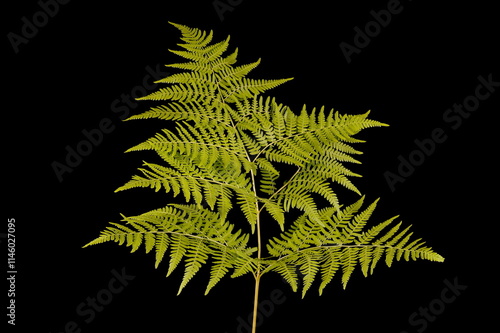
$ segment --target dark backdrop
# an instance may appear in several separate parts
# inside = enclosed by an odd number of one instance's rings
[[[368,141],[359,148],[365,152],[355,170],[365,175],[355,183],[369,200],[381,197],[377,218],[384,219],[400,213],[402,220],[447,260],[443,263],[398,262],[390,269],[380,265],[373,276],[364,278],[358,269],[344,291],[338,277],[320,298],[312,288],[303,301],[275,276],[264,277],[261,295],[263,317],[258,332],[367,332],[453,332],[472,324],[478,332],[496,326],[494,311],[498,278],[494,278],[498,196],[495,123],[499,104],[500,76],[498,41],[498,10],[487,1],[446,2],[424,1],[293,1],[212,0],[202,1],[39,1],[4,3],[4,78],[3,101],[4,155],[3,164],[4,195],[2,232],[2,257],[7,258],[7,221],[16,219],[16,326],[8,329],[34,329],[38,332],[247,332],[245,325],[252,307],[253,285],[251,277],[224,280],[207,296],[202,296],[208,276],[199,273],[180,296],[176,296],[182,270],[165,279],[167,263],[154,270],[154,256],[109,244],[83,249],[82,245],[95,238],[108,222],[120,220],[120,213],[131,215],[163,205],[165,197],[145,190],[113,193],[114,189],[126,182],[148,153],[122,154],[126,149],[155,133],[163,125],[155,121],[123,122],[119,119],[147,108],[130,100],[151,86],[151,77],[166,75],[163,65],[180,60],[169,52],[179,41],[179,33],[168,21],[214,31],[216,41],[231,35],[232,47],[238,47],[240,65],[262,58],[262,65],[251,74],[255,78],[295,78],[268,93],[297,110],[304,105],[333,108],[348,114],[371,111],[371,117],[392,125],[387,128],[365,130],[359,137]],[[54,172],[54,165],[65,165],[68,152],[79,147],[88,154],[80,159],[71,157],[72,167]],[[4,311],[9,301],[6,290],[1,291]],[[93,136],[95,144],[85,147],[86,135]]]

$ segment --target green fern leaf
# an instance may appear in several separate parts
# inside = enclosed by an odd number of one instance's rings
[[[205,291],[206,296],[212,288],[228,273],[229,269],[233,268],[232,260],[232,255],[227,248],[221,248],[221,251],[214,255],[214,262],[212,266],[209,282]]]
[[[319,295],[322,295],[324,289],[331,281],[340,267],[341,266],[340,262],[341,258],[341,247],[333,247],[325,249],[322,260],[321,267],[321,283],[319,287]]]
[[[271,80],[256,80],[245,78],[240,80],[236,80],[226,81],[223,86],[224,91],[224,100],[229,103],[233,103],[239,100],[251,98],[264,92],[268,90],[276,87],[286,82],[291,80],[291,78],[287,79]]]
[[[306,293],[312,285],[313,282],[320,267],[320,254],[315,251],[303,251],[301,258],[297,261],[297,265],[299,265],[299,269],[303,276],[303,280],[302,297],[304,297]]]
[[[279,260],[275,261],[271,261],[267,269],[269,271],[274,271],[278,273],[291,287],[294,292],[298,292],[298,282],[299,280],[295,263],[290,263],[285,260]]]
[[[183,289],[199,270],[203,264],[205,264],[209,256],[210,250],[205,244],[202,239],[198,239],[191,243],[188,250],[185,253],[186,258],[187,256],[186,263],[185,272],[181,283],[178,292],[179,295]]]
[[[340,258],[342,269],[342,284],[344,289],[345,289],[350,278],[358,263],[359,257],[360,248],[350,247],[345,247],[342,251]]]
[[[199,29],[195,28],[191,28],[184,25],[179,24],[171,22],[168,22],[179,30],[182,34],[181,40],[185,41],[187,44],[177,44],[184,47],[191,47],[195,49],[200,49],[204,47],[209,44],[212,40],[213,36],[213,32],[211,31],[208,33]]]
[[[299,217],[289,229],[278,238],[271,239],[267,245],[269,253],[278,260],[297,265],[304,265],[302,272],[305,276],[303,290],[303,298],[313,281],[312,277],[320,270],[321,276],[320,295],[338,270],[342,270],[341,282],[345,288],[356,267],[360,267],[364,277],[372,273],[378,261],[384,256],[386,264],[390,267],[393,261],[402,259],[409,260],[424,259],[436,261],[444,261],[442,257],[434,252],[419,239],[411,240],[412,233],[408,233],[409,227],[398,233],[399,224],[383,234],[383,230],[394,221],[395,217],[385,221],[367,231],[363,231],[379,200],[376,200],[365,209],[361,209],[365,197],[361,197],[358,201],[340,211],[334,207],[322,209],[318,213],[324,224],[317,223],[306,214]],[[269,270],[277,271],[277,266],[270,266]]]
[[[361,130],[388,125],[368,118],[370,111],[358,115],[342,114],[332,109],[303,107],[297,112],[264,94],[292,79],[254,79],[247,76],[262,63],[260,59],[252,63],[237,65],[238,48],[229,54],[230,36],[215,43],[213,32],[170,23],[181,32],[180,49],[168,50],[185,61],[166,65],[181,70],[155,82],[163,87],[137,100],[159,101],[163,103],[126,120],[161,119],[168,125],[154,136],[130,148],[127,152],[155,153],[158,162],[144,162],[138,173],[115,191],[137,188],[149,188],[167,193],[170,203],[163,207],[136,216],[124,217],[121,223],[112,223],[84,247],[109,242],[130,247],[132,253],[144,246],[146,253],[155,252],[155,268],[168,259],[167,277],[183,263],[184,273],[178,289],[179,294],[205,265],[210,266],[206,295],[226,276],[238,277],[251,273],[257,282],[268,272],[277,273],[297,292],[301,283],[303,298],[319,278],[320,295],[338,272],[344,289],[358,266],[365,277],[373,273],[376,266],[383,260],[389,268],[395,261],[420,259],[439,261],[445,260],[400,223],[393,225],[397,216],[374,226],[368,227],[378,199],[363,209],[364,198],[353,180],[361,176],[350,169],[350,164],[360,164],[358,144],[365,142],[356,137]],[[265,218],[278,223],[282,233],[266,240],[262,233]],[[345,207],[339,196],[339,186],[361,195],[360,199]],[[251,237],[256,237],[257,247],[248,246]],[[248,229],[248,233],[239,228],[238,222]],[[290,223],[286,223],[292,214],[297,217]],[[174,199],[186,204],[173,204]]]
[[[162,261],[167,250],[170,242],[170,239],[167,233],[159,233],[155,239],[155,247],[156,251],[155,262],[155,268],[158,268],[159,265],[161,261]]]

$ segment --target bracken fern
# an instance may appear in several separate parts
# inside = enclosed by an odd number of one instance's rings
[[[182,34],[181,50],[170,51],[188,61],[166,66],[185,70],[157,81],[167,86],[138,100],[159,101],[165,103],[128,119],[161,119],[175,124],[175,130],[164,129],[153,137],[133,147],[127,151],[153,150],[161,159],[161,164],[145,162],[139,173],[116,191],[145,187],[171,194],[172,199],[180,195],[183,203],[171,201],[164,207],[135,216],[123,218],[122,223],[111,223],[98,237],[85,246],[111,241],[131,247],[132,253],[143,246],[146,252],[155,252],[156,268],[165,257],[169,257],[168,276],[184,261],[184,273],[179,289],[179,294],[203,265],[210,265],[210,274],[206,294],[228,273],[232,278],[252,273],[256,280],[254,312],[257,308],[259,283],[263,273],[276,272],[297,292],[301,283],[303,298],[316,279],[320,279],[319,294],[339,273],[344,288],[357,266],[365,276],[373,273],[375,266],[383,259],[388,267],[396,260],[445,260],[419,239],[414,239],[408,227],[403,229],[394,217],[368,228],[367,223],[375,208],[378,200],[363,208],[364,198],[350,179],[359,175],[349,170],[348,163],[360,163],[355,157],[362,153],[354,146],[362,141],[353,137],[363,129],[388,125],[368,118],[368,112],[360,115],[343,114],[323,108],[309,110],[305,106],[298,113],[263,93],[290,80],[257,80],[246,77],[261,61],[235,67],[238,49],[224,57],[229,45],[229,38],[212,44],[213,33],[172,23]],[[336,190],[340,186],[360,195],[360,199],[346,207],[341,203]],[[265,238],[261,233],[261,223],[278,223],[281,235]],[[257,246],[248,245],[253,237]],[[254,315],[253,332],[256,328],[256,315]]]

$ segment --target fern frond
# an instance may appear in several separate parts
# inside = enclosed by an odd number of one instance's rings
[[[211,276],[205,291],[206,296],[212,288],[228,273],[229,269],[233,268],[232,257],[230,252],[225,248],[221,248],[221,251],[213,255],[214,256],[211,272]]]
[[[364,142],[353,137],[353,136],[363,129],[378,126],[385,126],[385,124],[367,118],[369,112],[362,115],[341,115],[337,112],[331,112],[326,116],[321,108],[318,118],[313,112],[309,115],[304,107],[299,116],[297,116],[288,111],[282,116],[267,117],[266,122],[272,121],[274,132],[278,134],[273,137],[273,140],[261,140],[261,150],[258,155],[264,154],[267,156],[274,156],[293,157],[300,156],[296,165],[301,165],[304,160],[315,160],[318,155],[325,155],[331,158],[340,155],[344,161],[347,154],[359,154],[359,152],[348,145],[350,143]],[[261,128],[262,120],[257,117],[254,121],[258,124],[253,128]],[[254,133],[258,138],[260,133]]]
[[[262,59],[258,59],[257,61],[245,65],[241,65],[237,67],[228,66],[224,66],[219,72],[218,70],[216,75],[219,82],[229,82],[239,80],[244,78],[249,73],[259,65]]]
[[[171,251],[170,256],[169,267],[166,276],[170,276],[180,263],[186,254],[187,251],[190,244],[189,240],[187,235],[181,234],[176,234],[174,233],[171,237],[171,242],[170,247]]]
[[[271,80],[257,80],[244,78],[237,80],[225,81],[223,87],[224,91],[223,96],[223,100],[229,103],[234,103],[239,100],[251,98],[260,94],[268,90],[276,87],[286,82],[291,80],[292,78],[285,79]]]
[[[341,266],[341,247],[333,247],[331,248],[327,248],[323,253],[321,268],[321,283],[319,287],[319,295],[322,295],[324,289],[331,281]]]
[[[364,129],[388,125],[368,118],[370,111],[356,115],[342,114],[332,109],[304,107],[297,113],[273,98],[263,96],[268,91],[292,79],[249,79],[248,74],[260,65],[261,60],[236,66],[238,48],[228,55],[230,36],[216,43],[213,32],[170,23],[182,33],[178,49],[169,51],[185,60],[165,66],[182,70],[157,81],[163,87],[137,100],[160,101],[164,103],[127,119],[158,119],[174,123],[148,139],[130,148],[126,152],[153,151],[161,161],[157,163],[144,162],[137,175],[116,190],[121,191],[134,188],[148,188],[165,191],[170,198],[183,199],[186,204],[173,204],[135,216],[123,218],[122,223],[112,223],[85,247],[111,241],[129,247],[132,253],[143,247],[146,253],[154,253],[156,269],[165,260],[169,262],[166,276],[171,275],[177,267],[184,265],[184,272],[179,288],[179,294],[206,264],[210,266],[206,294],[225,276],[238,277],[250,273],[257,279],[271,271],[279,273],[295,292],[302,281],[302,298],[316,281],[320,279],[319,294],[339,274],[344,289],[358,266],[365,277],[372,274],[380,260],[390,267],[395,261],[423,259],[437,261],[445,260],[419,239],[415,239],[409,227],[403,229],[401,221],[393,226],[396,216],[367,229],[378,200],[363,208],[364,198],[351,179],[360,175],[350,170],[349,163],[360,164],[357,144],[364,142],[355,136]],[[264,216],[276,221],[281,229],[281,234],[268,240],[266,247],[270,257],[262,258],[261,224]],[[358,194],[362,197],[351,205],[343,206],[337,192],[339,185]],[[239,222],[248,222],[250,233],[245,233],[229,221],[234,215]],[[292,223],[284,223],[292,209],[300,213]],[[258,248],[248,246],[251,235],[258,233]],[[240,217],[232,212],[233,208],[239,209]]]
[[[155,81],[155,83],[181,84],[193,85],[198,84],[211,84],[215,81],[212,74],[203,73],[195,71],[190,72],[184,72],[173,74],[159,80]]]
[[[269,194],[275,193],[276,189],[276,181],[278,178],[280,173],[268,160],[263,158],[260,158],[255,161],[258,168],[260,172],[261,178],[259,183],[260,187],[259,189],[264,193]]]
[[[359,260],[359,256],[360,248],[352,247],[343,247],[340,257],[340,262],[342,269],[342,277],[341,279],[344,290],[345,289],[350,278],[357,265]]]
[[[200,49],[204,47],[209,44],[212,40],[213,36],[213,32],[211,31],[208,33],[199,29],[195,28],[191,28],[184,25],[179,24],[171,22],[168,22],[172,25],[178,29],[182,34],[181,40],[187,43],[185,44],[177,44],[184,47],[188,49],[192,48],[193,49]]]
[[[253,252],[257,251],[256,247],[255,249],[245,250],[246,251],[240,250],[236,250],[235,253],[236,254],[233,258],[233,265],[234,271],[231,277],[234,278],[242,276],[251,273],[255,275],[258,266],[261,260],[251,256]]]
[[[320,258],[321,254],[313,250],[309,251],[303,251],[302,254],[296,263],[299,267],[299,270],[303,276],[303,280],[302,297],[304,297],[306,293],[312,285],[313,282],[320,268]]]
[[[298,283],[299,279],[296,266],[294,263],[289,263],[285,260],[278,260],[271,263],[268,267],[268,271],[273,271],[279,274],[291,287],[294,292],[298,292]]]
[[[374,210],[378,201],[378,199],[371,204],[365,210],[360,213],[356,215],[347,223],[340,226],[343,230],[342,232],[342,236],[339,240],[343,243],[351,243],[355,237],[359,236],[360,234]],[[357,207],[361,206],[364,200],[364,196],[355,204],[354,209],[350,209],[352,206],[348,208],[348,215],[351,216],[353,211],[358,211]]]
[[[262,207],[260,208],[259,213],[263,209],[265,209],[269,214],[279,225],[282,231],[284,230],[285,216],[285,211],[283,207],[278,203],[272,200],[264,198],[259,198],[258,200],[263,203]]]
[[[164,101],[172,100],[186,103],[195,102],[201,103],[206,105],[215,98],[215,87],[208,85],[198,84],[194,85],[186,84],[177,84],[164,88],[160,88],[159,90],[142,97],[136,99],[139,100]]]
[[[168,104],[157,107],[153,107],[149,110],[143,113],[129,117],[125,120],[150,119],[157,119],[169,121],[196,121],[199,126],[222,126],[228,129],[231,125],[231,119],[227,113],[220,112],[214,107],[209,107],[202,105],[196,101],[187,103],[181,102],[172,102]]]
[[[339,211],[333,207],[320,210],[319,213],[323,221],[323,225],[316,223],[306,214],[300,216],[293,224],[288,231],[268,242],[267,248],[270,254],[288,265],[298,266],[304,276],[303,296],[310,287],[317,272],[321,272],[321,284],[319,288],[320,295],[338,271],[342,270],[341,281],[344,289],[354,271],[359,265],[364,275],[372,274],[377,263],[384,255],[386,264],[389,268],[395,260],[410,260],[425,259],[435,261],[444,261],[443,257],[433,251],[430,247],[426,247],[420,239],[411,240],[412,233],[408,233],[409,227],[398,233],[401,222],[383,235],[383,230],[394,221],[395,217],[367,230],[363,231],[376,206],[378,199],[360,212],[364,197],[355,203]],[[283,273],[283,267],[278,271],[278,265],[271,266],[266,269]]]
[[[187,51],[169,50],[170,52],[182,57],[202,64],[204,63],[208,63],[221,55],[227,48],[229,44],[229,36],[227,39],[221,42],[203,47],[199,47],[199,43],[182,44],[180,45],[189,50]],[[196,44],[196,47],[193,47],[193,44]]]
[[[202,239],[196,239],[191,245],[186,253],[186,263],[185,272],[181,283],[178,292],[179,295],[183,289],[199,270],[203,264],[205,264],[211,252],[208,246],[204,243]],[[224,272],[214,272],[217,274],[221,274]]]
[[[159,268],[158,267],[164,256],[166,252],[169,247],[170,239],[166,233],[160,233],[155,237],[155,241],[154,246],[156,249],[155,264],[155,268]]]
[[[204,264],[208,264],[209,258],[213,258],[210,281],[207,292],[214,287],[227,272],[233,268],[242,270],[238,262],[252,260],[250,254],[256,250],[248,246],[249,235],[234,229],[234,225],[226,221],[221,224],[219,215],[213,211],[192,205],[170,205],[163,208],[147,212],[137,216],[124,218],[124,224],[113,223],[103,231],[99,237],[85,245],[85,247],[106,242],[112,242],[131,247],[133,253],[143,244],[147,253],[156,248],[155,267],[158,267],[167,252],[170,258],[167,277],[184,261],[185,265],[183,278],[179,290],[179,294]],[[247,270],[240,273],[248,273]]]
[[[177,126],[177,133],[167,130],[128,150],[129,151],[153,150],[172,167],[166,167],[150,163],[145,163],[145,168],[139,169],[144,176],[135,176],[117,191],[138,187],[150,187],[157,191],[162,188],[176,196],[182,192],[187,201],[194,197],[196,204],[201,204],[202,200],[206,201],[213,210],[215,203],[220,204],[219,209],[222,219],[231,209],[231,198],[234,192],[242,203],[247,202],[242,207],[251,225],[255,225],[256,217],[255,204],[257,197],[250,187],[250,176],[245,173],[256,169],[256,164],[248,160],[247,156],[241,148],[243,144],[238,142],[233,131],[222,126],[217,129],[205,128],[184,123]]]

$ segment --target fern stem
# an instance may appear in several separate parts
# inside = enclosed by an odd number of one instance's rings
[[[257,265],[257,269],[255,273],[255,282],[254,299],[254,303],[252,325],[252,333],[256,333],[257,326],[258,304],[259,293],[260,285],[260,280],[262,275],[261,270],[261,266],[260,262]],[[257,219],[256,220],[257,244],[258,242],[257,259],[260,261],[262,254],[262,241],[261,236],[260,213],[259,204],[260,203],[256,202]],[[251,175],[253,190],[257,197],[257,189],[255,180],[255,176],[253,171],[251,171]]]
[[[258,304],[260,284],[260,280],[262,275],[261,266],[260,260],[262,256],[262,245],[261,232],[260,219],[261,208],[257,200],[255,206],[256,211],[257,215],[256,220],[257,246],[258,244],[257,253],[257,259],[259,260],[256,271],[254,273],[255,280],[254,301],[253,311],[252,328],[252,333],[256,333],[257,326]],[[258,198],[256,181],[254,171],[250,169],[250,174],[252,185],[252,190],[256,198]],[[240,134],[236,127],[236,125],[231,117],[230,122],[231,120],[232,127],[235,131],[238,138],[239,142],[243,142]],[[249,153],[244,144],[242,144],[246,157],[249,162],[254,162],[256,159],[252,160]]]
[[[258,306],[259,293],[260,285],[260,279],[262,275],[258,272],[255,279],[256,281],[255,283],[254,300],[253,316],[252,323],[252,333],[256,333],[257,326]]]

